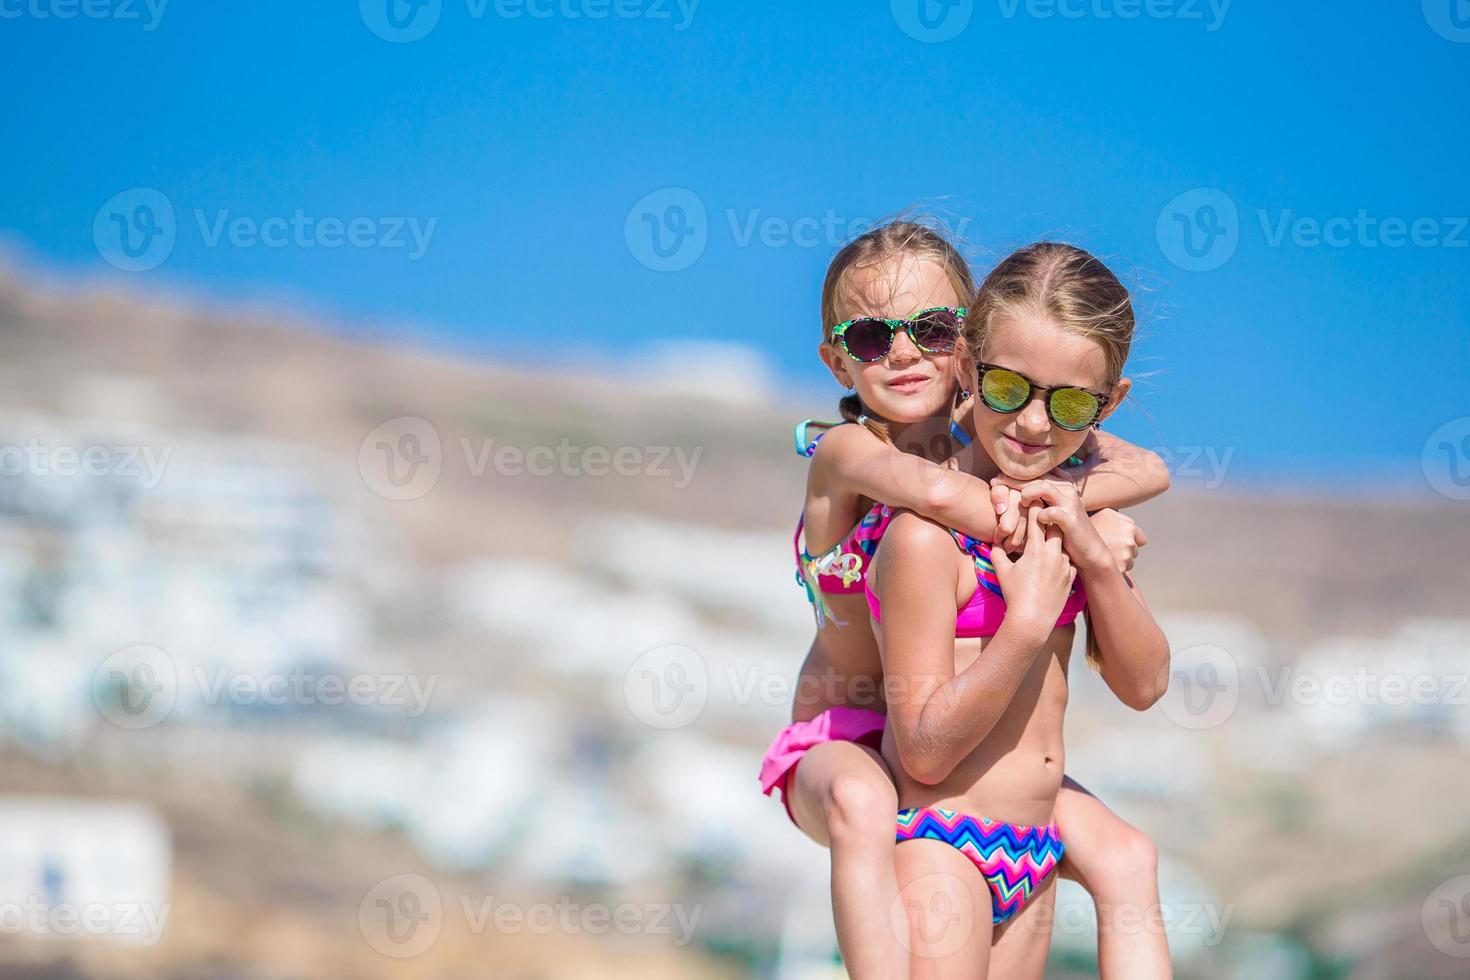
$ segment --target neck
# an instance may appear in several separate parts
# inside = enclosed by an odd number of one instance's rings
[[[936,463],[952,458],[958,458],[962,470],[979,475],[978,469],[989,469],[988,479],[999,472],[987,455],[976,443],[977,434],[973,422],[972,402],[968,399],[951,411],[946,411],[916,422],[895,422],[868,411],[867,417],[884,424],[893,443],[899,449]],[[963,432],[968,445],[968,450],[949,433],[951,422]]]
[[[965,471],[974,476],[989,481],[1001,475],[1001,471],[977,440],[971,443],[968,464]]]

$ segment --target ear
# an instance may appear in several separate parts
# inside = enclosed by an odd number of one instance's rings
[[[1119,406],[1131,390],[1131,379],[1123,377],[1113,387],[1112,394],[1099,416],[1098,421],[1100,422],[1108,418]]]
[[[852,380],[849,360],[843,351],[835,344],[825,341],[820,343],[818,351],[820,359],[826,365],[836,381],[843,387],[850,389],[856,387]]]
[[[978,370],[977,363],[963,337],[956,341],[952,354],[953,361],[952,368],[960,388],[974,393],[978,387]]]

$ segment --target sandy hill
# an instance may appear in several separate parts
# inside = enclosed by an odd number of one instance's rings
[[[829,410],[825,404],[743,404],[662,393],[631,381],[624,364],[609,362],[606,372],[557,373],[404,348],[259,312],[231,312],[184,302],[150,300],[113,289],[41,289],[12,273],[0,275],[0,406],[14,413],[36,408],[63,414],[125,412],[179,431],[267,436],[315,447],[337,462],[359,505],[400,527],[422,558],[431,562],[485,552],[553,553],[574,547],[566,516],[606,510],[649,512],[673,520],[785,530],[798,507],[804,464],[788,450],[791,420]],[[1145,553],[1142,581],[1162,607],[1242,612],[1283,643],[1295,643],[1320,629],[1364,630],[1406,615],[1459,613],[1463,607],[1462,557],[1470,548],[1470,528],[1462,503],[1232,492],[1229,482],[1217,491],[1174,492],[1137,511],[1154,541]],[[692,482],[681,488],[675,478],[499,475],[473,472],[470,460],[488,448],[555,446],[563,442],[573,447],[679,447],[698,460]],[[431,421],[443,439],[443,474],[433,491],[417,501],[388,502],[367,491],[357,473],[358,450],[376,425],[402,415]]]

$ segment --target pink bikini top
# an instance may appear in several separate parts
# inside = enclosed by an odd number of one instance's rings
[[[806,551],[803,540],[804,519],[799,519],[793,544],[795,552],[799,579],[814,579],[820,591],[830,594],[849,594],[861,591],[867,565],[893,516],[892,509],[880,504],[874,504],[864,517],[835,545],[819,556],[812,556]]]
[[[950,528],[950,532],[961,549],[972,557],[977,579],[977,586],[974,593],[964,606],[957,611],[955,633],[956,638],[989,637],[997,633],[1006,613],[1006,605],[990,556],[991,546]],[[1071,625],[1084,608],[1086,600],[1082,582],[1078,578],[1057,622],[1057,627]],[[864,579],[863,588],[871,614],[875,622],[881,622],[880,602]]]
[[[807,551],[804,540],[804,515],[799,518],[793,541],[797,582],[805,587],[813,607],[819,629],[828,618],[842,626],[824,597],[834,594],[855,594],[863,590],[867,566],[893,515],[891,508],[876,502],[859,522],[836,544],[818,556]],[[810,459],[824,433],[839,424],[807,420],[796,426],[795,439],[798,454]],[[808,429],[814,426],[822,430],[808,440]]]
[[[796,559],[797,581],[806,587],[808,598],[814,608],[819,629],[827,618],[839,623],[825,599],[826,594],[856,594],[864,589],[867,566],[893,515],[892,508],[876,503],[854,528],[835,545],[819,556],[813,556],[806,550],[803,540],[804,519],[799,519],[793,543]]]

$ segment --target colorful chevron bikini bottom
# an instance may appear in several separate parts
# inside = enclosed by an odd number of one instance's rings
[[[921,839],[939,840],[954,847],[970,859],[987,882],[992,896],[993,923],[999,925],[1014,916],[1057,866],[1065,850],[1056,824],[1032,827],[996,822],[940,808],[919,807],[898,811],[896,826],[896,842]]]

